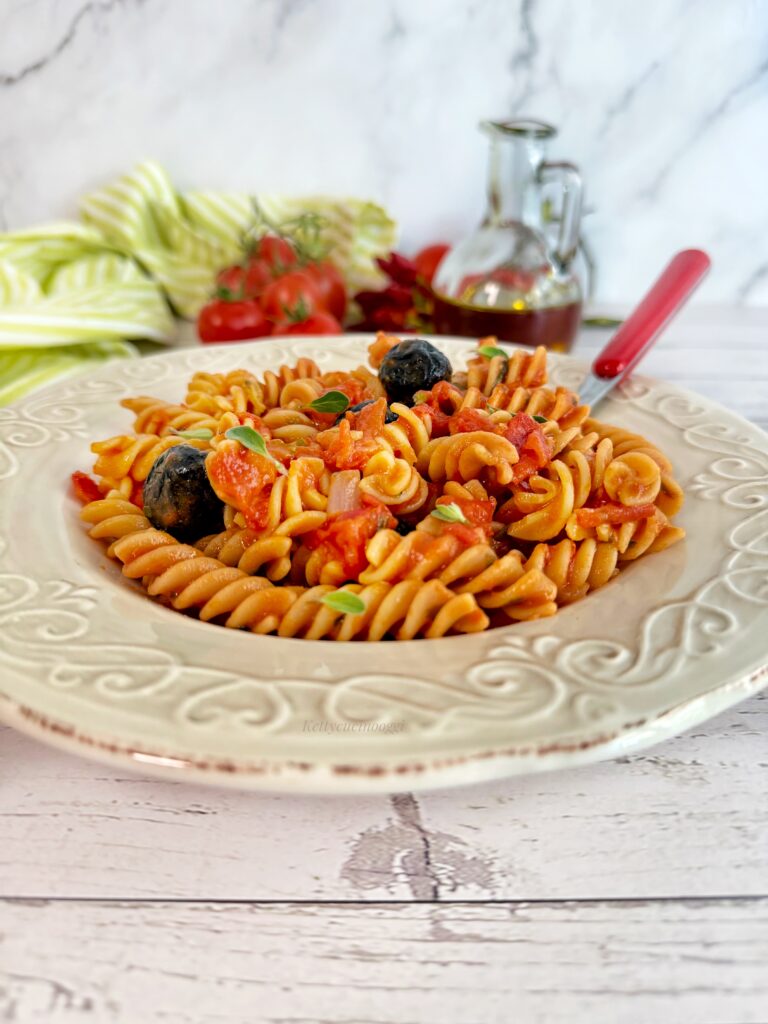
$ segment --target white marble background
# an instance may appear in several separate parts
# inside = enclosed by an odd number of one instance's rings
[[[710,250],[716,267],[698,297],[700,302],[768,303],[768,0],[380,0],[5,0],[0,0],[0,226],[17,227],[69,214],[78,195],[149,155],[164,163],[181,186],[352,193],[377,197],[400,219],[405,250],[434,239],[456,239],[476,222],[484,200],[485,142],[474,127],[481,116],[519,114],[550,119],[563,130],[551,153],[583,165],[591,212],[584,227],[600,262],[599,299],[610,302],[630,302],[675,248],[697,244]]]

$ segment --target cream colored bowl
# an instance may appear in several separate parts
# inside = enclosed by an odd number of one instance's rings
[[[129,429],[130,417],[117,403],[128,394],[148,393],[179,401],[191,372],[244,367],[259,372],[309,355],[324,369],[352,367],[365,360],[366,335],[219,346],[109,365],[98,373],[38,393],[18,407],[0,409],[0,718],[57,746],[97,759],[191,780],[243,787],[310,792],[374,792],[445,786],[596,761],[649,746],[712,715],[761,688],[768,676],[768,435],[712,402],[656,381],[638,377],[600,407],[600,418],[648,436],[670,457],[688,497],[680,521],[688,533],[687,541],[630,565],[613,583],[550,618],[471,635],[403,642],[337,644],[259,636],[202,623],[153,603],[126,580],[84,531],[67,481],[73,469],[90,467],[89,442]],[[576,388],[586,368],[569,357],[551,357],[554,381]],[[439,345],[459,368],[471,348],[468,342],[441,338]]]

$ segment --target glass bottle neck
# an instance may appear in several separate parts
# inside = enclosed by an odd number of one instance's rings
[[[501,226],[514,222],[523,223],[531,227],[540,227],[540,189],[537,177],[538,169],[544,158],[544,148],[541,140],[523,137],[497,137],[491,137],[488,184],[488,205],[484,221],[484,226]]]

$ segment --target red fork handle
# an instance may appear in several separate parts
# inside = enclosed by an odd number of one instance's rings
[[[634,310],[595,360],[592,369],[597,376],[604,379],[612,379],[628,372],[653,345],[668,323],[685,303],[710,268],[710,259],[704,251],[689,248],[676,254]]]

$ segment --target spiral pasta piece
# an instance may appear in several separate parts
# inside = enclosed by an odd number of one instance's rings
[[[499,356],[487,357],[479,355],[469,360],[467,374],[467,387],[476,387],[488,396],[497,384],[503,384],[510,389],[523,388],[538,388],[547,382],[546,349],[540,345],[532,353],[522,349],[514,349],[507,357]],[[496,347],[496,338],[481,339],[480,345]]]
[[[604,468],[603,485],[608,496],[615,501],[629,507],[646,504],[655,501],[659,493],[661,485],[661,471],[657,463],[647,454],[640,452],[630,452],[615,458]]]
[[[508,528],[508,535],[519,540],[540,541],[552,539],[565,528],[566,524],[574,509],[574,482],[568,467],[560,460],[554,460],[549,467],[550,477],[535,474],[528,482],[531,491],[518,493],[513,500],[520,511],[531,509],[516,522],[512,523]]]
[[[280,366],[277,372],[267,371],[261,383],[263,400],[265,409],[272,409],[280,404],[282,392],[288,384],[298,381],[316,379],[321,378],[321,370],[312,359],[303,358],[298,360],[294,367]]]
[[[392,530],[379,530],[368,543],[365,550],[369,565],[359,573],[360,582],[367,584],[381,581],[394,582],[401,580],[424,580],[437,575],[446,583],[452,583],[470,574],[480,564],[487,564],[488,558],[495,556],[486,545],[478,545],[465,549],[463,544],[455,536],[448,534],[434,536],[425,531],[415,530],[404,537]]]
[[[556,600],[561,604],[568,604],[585,596],[588,592],[606,584],[617,574],[618,548],[614,543],[603,543],[589,538],[577,543],[569,539],[565,539],[556,544],[538,544],[525,564],[526,569],[535,569],[544,573],[557,587]]]
[[[156,435],[120,435],[91,444],[91,450],[97,457],[93,468],[103,490],[117,490],[126,498],[131,496],[134,490],[134,485],[144,483],[157,458],[169,448],[181,444],[189,444],[200,449],[206,449],[209,445],[200,441],[187,441],[180,437],[172,436],[160,437]]]
[[[569,517],[565,527],[566,534],[571,540],[580,541],[589,538],[615,545],[620,562],[631,561],[652,550],[661,550],[685,536],[684,531],[679,528],[670,526],[666,516],[658,507],[654,507],[651,514],[636,520],[614,524],[606,523],[593,527],[583,527],[574,516]]]
[[[273,438],[292,444],[298,441],[307,441],[315,437],[318,431],[309,416],[297,409],[276,408],[266,411],[261,420],[269,430]]]
[[[254,375],[244,370],[236,370],[225,374],[195,373],[189,383],[184,405],[191,409],[217,417],[223,412],[232,412],[239,416],[249,412],[260,414],[265,410],[262,387]]]
[[[589,418],[584,421],[584,429],[589,432],[595,431],[601,439],[606,437],[612,441],[614,457],[620,457],[630,453],[642,453],[651,458],[659,467],[662,473],[672,474],[672,465],[663,453],[642,436],[618,427],[607,424],[595,419]]]
[[[93,539],[109,541],[107,553],[110,557],[114,557],[114,542],[129,534],[149,529],[152,525],[136,505],[124,498],[119,491],[111,491],[102,499],[88,502],[80,512],[80,519],[90,526],[88,533]]]
[[[384,505],[389,506],[398,514],[408,514],[420,508],[427,499],[428,491],[426,482],[415,468],[405,459],[398,458],[388,451],[383,450],[370,458],[364,466],[360,489],[365,494]]]
[[[512,468],[519,460],[518,451],[511,442],[499,435],[484,431],[471,431],[451,436],[432,439],[420,452],[416,465],[420,472],[434,481],[449,479],[466,481],[479,478],[483,473],[490,472],[496,483],[503,486],[512,480]]]
[[[481,608],[502,610],[510,619],[523,620],[552,616],[557,610],[557,586],[542,571],[534,567],[529,569],[523,566],[521,553],[514,551],[492,561],[490,565],[457,588],[459,593],[475,595]]]
[[[218,424],[218,417],[208,413],[191,409],[185,405],[173,404],[148,396],[142,396],[134,398],[126,398],[119,404],[135,413],[133,427],[135,434],[150,434],[163,437],[175,431],[209,430],[215,434]]]
[[[417,415],[408,407],[400,403],[392,403],[391,410],[398,417],[395,421],[385,425],[383,431],[383,439],[394,454],[399,457],[405,459],[412,465],[416,463],[418,456],[430,440],[430,422]]]
[[[565,388],[559,387],[555,391],[544,387],[532,389],[522,387],[512,388],[502,384],[493,389],[488,398],[488,403],[495,408],[510,413],[524,413],[530,416],[539,416],[556,423],[562,429],[581,427],[589,414],[589,407],[578,403],[577,395]]]

